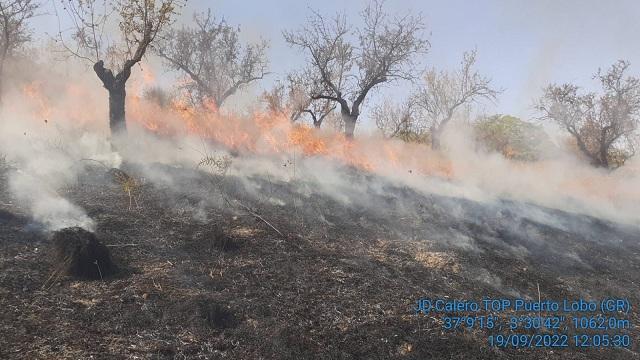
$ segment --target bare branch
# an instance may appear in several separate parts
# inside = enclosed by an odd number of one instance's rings
[[[546,88],[543,96],[539,101],[536,107],[542,114],[541,118],[555,122],[566,129],[574,138],[579,149],[595,166],[613,168],[620,166],[629,158],[635,154],[636,143],[635,132],[638,127],[640,119],[640,79],[625,74],[630,66],[629,62],[621,60],[614,64],[605,72],[600,69],[594,77],[601,83],[603,92],[599,96],[593,93],[580,94],[578,87],[572,84],[551,85]]]
[[[491,87],[491,80],[479,74],[474,68],[476,60],[476,50],[464,54],[460,69],[454,72],[430,70],[426,73],[424,84],[416,95],[416,103],[423,113],[427,126],[430,130],[433,148],[438,148],[441,133],[459,109],[465,105],[469,105],[484,99],[486,100],[495,101],[501,90],[496,90]]]
[[[92,63],[94,71],[109,94],[109,113],[110,127],[112,134],[125,132],[126,128],[125,110],[126,84],[130,76],[133,66],[141,61],[149,47],[160,32],[169,26],[177,7],[182,4],[181,0],[143,0],[139,1],[129,0],[116,0],[112,2],[105,0],[61,0],[63,8],[73,25],[71,29],[66,31],[59,29],[57,40],[68,53],[78,58]],[[106,26],[116,24],[120,29],[120,40],[112,42],[103,36]],[[76,44],[73,48],[68,43]]]
[[[396,104],[388,100],[379,105],[375,106],[372,111],[372,117],[381,133],[386,138],[397,138],[407,142],[421,142],[425,140],[429,129],[424,126],[424,122],[420,121],[417,116],[416,105],[412,98],[409,100]]]
[[[118,0],[112,3],[105,0],[61,0],[62,7],[72,25],[71,29],[59,29],[57,40],[71,55],[89,62],[93,65],[102,60],[106,68],[113,69],[114,73],[122,74],[122,79],[126,78],[132,67],[143,59],[147,49],[161,31],[170,25],[172,17],[183,3],[179,0],[164,0],[160,2],[152,0],[135,1],[129,0]],[[120,31],[120,38],[112,39],[105,37],[105,29],[111,25],[117,25]]]
[[[185,72],[193,82],[187,85],[187,90],[192,93],[201,104],[208,100],[213,101],[217,107],[221,107],[225,100],[247,85],[261,79],[268,74],[266,70],[268,64],[266,53],[269,45],[267,41],[261,41],[254,44],[242,45],[239,38],[239,29],[228,25],[224,19],[218,21],[209,10],[205,13],[194,14],[195,27],[184,27],[178,30],[173,30],[164,36],[165,40],[155,47],[156,51],[166,62],[173,69]]]
[[[27,42],[31,40],[31,32],[27,25],[29,20],[36,16],[36,12],[41,4],[34,0],[0,0],[0,76],[3,69],[5,61],[13,55],[15,51]]]
[[[311,89],[310,96],[312,100],[328,100],[339,104],[345,125],[345,134],[351,137],[364,100],[372,90],[382,84],[401,79],[410,79],[415,76],[413,58],[427,50],[430,44],[420,37],[423,27],[422,17],[409,14],[401,17],[390,17],[384,13],[382,1],[374,0],[361,14],[364,25],[352,32],[344,14],[338,14],[330,18],[313,10],[305,26],[295,31],[284,31],[283,36],[289,44],[302,50],[307,54],[309,64],[316,86]]]

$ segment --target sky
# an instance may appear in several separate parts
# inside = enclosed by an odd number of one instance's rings
[[[633,74],[640,74],[640,1],[630,0],[599,1],[593,0],[482,0],[470,1],[388,0],[384,5],[390,14],[422,13],[426,27],[425,35],[431,43],[431,49],[419,59],[423,67],[452,70],[459,66],[463,52],[474,48],[478,50],[477,68],[480,73],[491,78],[493,86],[504,90],[496,104],[485,104],[482,108],[483,112],[511,114],[528,120],[537,115],[533,107],[534,99],[539,97],[543,87],[550,83],[572,82],[591,90],[597,90],[597,84],[592,78],[598,68],[606,68],[619,59],[630,60]],[[239,96],[250,100],[288,72],[304,66],[304,55],[299,50],[290,48],[282,38],[282,30],[300,28],[312,9],[328,15],[343,11],[354,26],[359,25],[359,13],[367,3],[363,0],[326,0],[322,1],[286,0],[259,1],[227,0],[190,0],[177,22],[184,24],[191,20],[193,12],[210,8],[218,16],[222,16],[231,24],[240,26],[242,37],[249,42],[262,37],[270,41],[270,74],[263,82]],[[57,31],[57,22],[50,2],[46,2],[47,14],[39,17],[33,24],[36,37],[44,38]],[[387,96],[399,100],[409,92],[410,84],[395,83],[378,90],[370,100],[367,107]]]

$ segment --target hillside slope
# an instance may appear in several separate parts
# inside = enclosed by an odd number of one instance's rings
[[[96,223],[96,235],[109,247],[121,270],[117,276],[100,281],[78,281],[64,276],[48,281],[55,268],[47,236],[1,185],[0,206],[0,358],[15,359],[89,358],[100,359],[126,358],[329,359],[638,359],[638,328],[624,330],[634,341],[630,350],[556,349],[498,349],[487,346],[487,330],[443,330],[443,314],[417,315],[414,310],[417,300],[424,297],[477,300],[484,297],[542,299],[621,297],[640,305],[640,228],[507,200],[485,203],[421,193],[350,169],[343,172],[349,187],[335,194],[318,190],[317,184],[301,181],[284,181],[261,177],[244,178],[228,175],[219,179],[198,171],[155,165],[151,170],[167,182],[149,181],[141,187],[140,208],[128,210],[129,198],[99,167],[88,168],[62,195],[82,207]],[[150,171],[130,164],[124,171],[141,178]],[[628,315],[632,324],[640,324],[637,310]]]

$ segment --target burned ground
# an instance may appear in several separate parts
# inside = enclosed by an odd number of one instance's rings
[[[0,358],[50,359],[55,358],[218,358],[241,359],[275,358],[378,359],[638,359],[638,329],[628,329],[634,343],[631,350],[564,349],[560,350],[499,350],[488,347],[485,331],[443,331],[441,313],[425,316],[414,314],[415,301],[423,297],[479,300],[485,297],[518,297],[537,299],[624,297],[639,305],[640,257],[640,229],[603,220],[506,200],[484,203],[421,193],[353,171],[344,171],[354,185],[337,196],[314,190],[315,184],[299,180],[285,182],[263,177],[244,178],[227,175],[220,183],[202,172],[158,165],[152,171],[172,181],[141,181],[140,208],[129,209],[129,199],[116,184],[106,180],[104,169],[88,167],[75,184],[64,190],[64,196],[85,209],[96,224],[96,235],[109,247],[120,273],[109,279],[82,282],[66,276],[43,288],[56,262],[49,254],[51,243],[3,187],[0,196]],[[141,179],[144,175],[140,168],[131,165],[123,170]],[[640,324],[636,310],[630,315],[631,323]]]

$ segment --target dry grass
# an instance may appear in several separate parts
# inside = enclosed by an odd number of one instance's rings
[[[205,154],[196,167],[196,169],[205,167],[206,171],[215,176],[225,176],[229,169],[232,164],[232,160],[230,156],[226,155],[221,155],[215,154],[211,155]]]
[[[455,273],[459,273],[461,269],[460,265],[452,255],[448,253],[442,252],[434,252],[419,250],[415,255],[415,260],[422,264],[424,266],[431,269],[436,269],[450,272]]]
[[[553,248],[539,256],[535,252],[518,259],[510,256],[504,243],[529,244],[529,238],[519,238],[511,221],[499,218],[484,205],[463,202],[470,215],[464,219],[450,216],[446,199],[426,198],[390,187],[388,194],[401,197],[403,206],[420,205],[413,218],[400,218],[391,204],[391,211],[348,206],[320,194],[297,209],[304,222],[292,221],[291,208],[245,196],[242,202],[262,215],[286,236],[280,236],[258,218],[241,214],[243,210],[220,202],[206,208],[207,219],[195,221],[190,212],[176,212],[177,198],[188,205],[198,204],[186,196],[197,186],[209,188],[208,173],[182,187],[170,188],[150,183],[142,188],[146,205],[135,218],[122,205],[122,195],[100,175],[95,184],[72,186],[70,196],[91,213],[97,224],[96,235],[110,248],[115,262],[123,266],[121,274],[101,281],[77,281],[64,276],[45,290],[40,289],[56,264],[42,253],[47,242],[27,238],[23,229],[29,219],[11,215],[15,210],[0,205],[0,230],[4,247],[0,254],[0,331],[2,359],[113,358],[344,359],[502,359],[525,358],[562,360],[628,358],[631,352],[566,349],[561,352],[547,350],[487,349],[485,332],[443,332],[441,316],[415,316],[415,301],[421,297],[471,299],[506,297],[500,290],[478,279],[473,269],[487,269],[507,287],[537,300],[539,283],[541,298],[578,298],[588,288],[592,296],[615,295],[638,303],[638,272],[628,265],[637,263],[637,230],[627,236],[621,230],[602,224],[614,242],[587,241],[579,234],[537,225],[536,240]],[[434,236],[450,233],[455,224],[457,234],[474,235],[480,251],[451,247]],[[242,182],[227,174],[225,186],[215,190],[231,199],[246,192]],[[291,198],[296,187],[264,179],[263,186],[273,186],[278,197]],[[569,251],[577,253],[590,268],[582,267],[556,255]],[[557,214],[564,219],[575,219],[568,214]],[[599,230],[592,225],[587,225],[591,233]],[[637,339],[636,327],[628,332]],[[133,243],[138,246],[112,246]],[[171,168],[166,171],[189,171]]]
[[[132,210],[134,203],[136,207],[139,210],[140,208],[141,189],[143,185],[143,182],[128,174],[122,170],[114,168],[108,170],[113,179],[121,188],[123,192],[127,195],[129,199],[129,203],[128,210]]]

